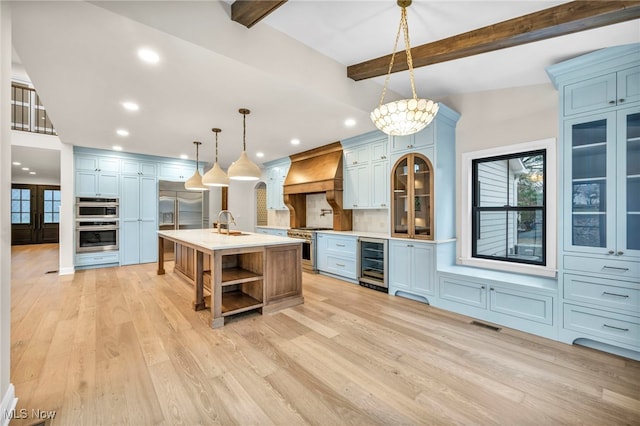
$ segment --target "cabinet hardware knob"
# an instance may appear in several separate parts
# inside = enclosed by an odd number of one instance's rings
[[[622,251],[618,251],[617,254],[619,256],[623,255],[625,253]]]
[[[407,148],[411,148],[411,145],[407,145]]]
[[[490,291],[494,291],[496,290],[492,287],[491,286]]]
[[[481,289],[485,289],[485,288],[484,284],[482,287],[481,285]]]
[[[624,98],[620,98],[619,101],[619,102],[623,102],[626,100]]]
[[[606,295],[621,297],[624,298],[629,298],[629,295],[618,294],[614,293],[606,292],[606,291],[601,294]]]
[[[408,244],[407,247],[414,247],[413,244]]]
[[[603,327],[614,329],[626,332],[630,331],[629,330],[628,328],[624,328],[613,326],[611,326],[607,324],[603,324]]]
[[[613,255],[615,252],[616,251],[610,250],[608,252],[609,255]]]
[[[616,103],[615,100],[611,100],[610,102],[609,100],[609,104],[614,105]]]
[[[357,161],[353,161],[352,164],[357,164]]]

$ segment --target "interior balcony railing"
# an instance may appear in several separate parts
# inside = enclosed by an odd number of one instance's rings
[[[24,131],[43,134],[56,135],[57,134],[39,97],[34,89],[17,83],[12,83],[11,102],[11,126],[13,130]]]

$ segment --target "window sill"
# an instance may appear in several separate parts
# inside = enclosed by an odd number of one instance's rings
[[[557,270],[552,268],[540,266],[513,263],[488,260],[484,259],[468,258],[459,258],[457,264],[462,265],[480,268],[490,269],[499,271],[531,275],[552,278],[556,278]]]

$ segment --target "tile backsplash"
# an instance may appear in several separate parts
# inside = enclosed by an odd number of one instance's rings
[[[385,233],[389,233],[389,211],[381,209],[373,209],[369,210],[352,210],[353,226],[354,231]],[[331,213],[320,216],[322,209],[333,210],[327,201],[324,193],[320,194],[308,194],[306,198],[306,208],[307,212],[306,225],[310,227],[319,227],[332,228],[333,224],[333,216]],[[290,219],[289,210],[283,211],[268,210],[268,225],[288,227]]]

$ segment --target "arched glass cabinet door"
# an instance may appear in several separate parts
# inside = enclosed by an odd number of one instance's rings
[[[412,153],[404,156],[397,161],[392,172],[392,212],[391,216],[392,224],[392,235],[398,237],[425,239],[433,239],[433,168],[431,162],[421,154]]]

